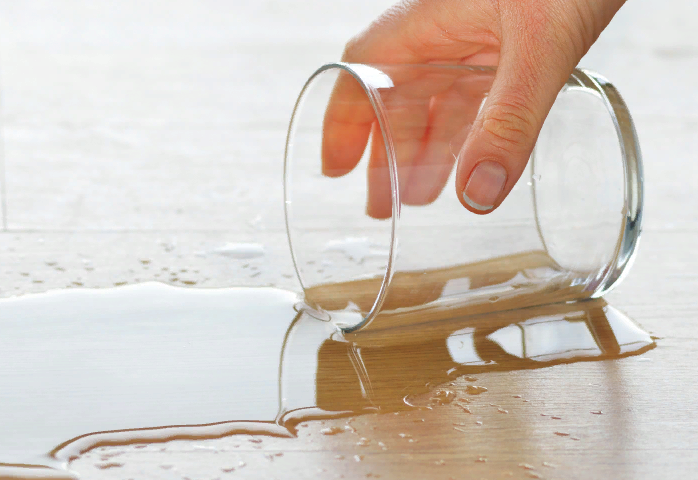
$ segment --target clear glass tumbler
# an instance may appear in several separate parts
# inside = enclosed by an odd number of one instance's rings
[[[294,263],[308,303],[319,315],[334,317],[349,332],[372,324],[372,328],[545,304],[600,297],[620,281],[630,268],[640,235],[643,195],[641,154],[631,116],[617,90],[605,78],[586,70],[576,69],[563,88],[547,118],[526,171],[499,209],[486,215],[474,215],[461,205],[454,186],[454,163],[491,86],[496,70],[488,67],[420,65],[370,65],[335,63],[320,67],[305,84],[295,107],[288,132],[284,172],[286,224]]]

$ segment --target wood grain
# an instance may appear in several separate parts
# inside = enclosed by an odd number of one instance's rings
[[[86,4],[77,0],[17,2],[2,0],[0,4],[0,84],[7,226],[0,234],[0,288],[4,296],[62,288],[78,283],[96,287],[163,279],[156,271],[168,267],[167,281],[195,280],[200,287],[251,284],[297,288],[285,246],[280,179],[286,122],[302,82],[319,64],[339,58],[343,43],[367,24],[390,1],[284,2],[151,1]],[[425,409],[300,423],[297,438],[266,438],[255,444],[246,436],[93,450],[72,462],[71,469],[90,479],[308,478],[455,479],[476,478],[613,478],[624,479],[693,478],[698,467],[698,422],[693,407],[698,394],[698,326],[698,190],[697,52],[695,4],[687,0],[665,3],[639,0],[627,3],[581,64],[604,74],[618,86],[635,117],[645,159],[646,195],[645,226],[639,256],[628,278],[606,300],[628,314],[658,338],[656,349],[636,357],[475,375],[488,392],[472,397],[471,414],[454,404]],[[241,261],[210,253],[228,242],[259,242],[267,247],[266,257]],[[350,424],[345,433],[328,437],[321,429]],[[452,388],[465,398],[468,382],[461,378]],[[429,363],[428,354],[411,357]],[[139,259],[153,260],[146,270]],[[394,374],[410,378],[410,369]]]

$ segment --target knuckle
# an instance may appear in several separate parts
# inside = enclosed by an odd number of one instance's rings
[[[490,108],[483,121],[482,126],[483,130],[491,135],[493,145],[507,152],[527,146],[536,132],[536,115],[528,105],[523,96],[509,95],[499,100],[496,105]]]

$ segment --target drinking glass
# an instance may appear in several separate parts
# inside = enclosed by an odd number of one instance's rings
[[[284,170],[286,225],[292,256],[308,305],[318,316],[334,318],[348,333],[370,325],[375,328],[559,302],[568,302],[600,297],[623,279],[633,260],[641,230],[643,187],[641,154],[633,122],[624,101],[610,81],[588,70],[576,69],[558,95],[542,129],[526,170],[504,202],[487,216],[471,213],[462,206],[455,189],[455,166],[461,148],[492,85],[496,69],[489,67],[426,65],[374,65],[335,63],[322,66],[308,79],[296,103],[288,131]]]

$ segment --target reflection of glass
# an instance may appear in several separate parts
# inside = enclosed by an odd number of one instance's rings
[[[381,317],[418,311],[435,316],[468,314],[600,296],[618,282],[629,265],[639,236],[642,207],[642,177],[640,153],[632,120],[619,94],[609,82],[592,72],[576,70],[562,90],[543,128],[530,165],[506,201],[494,212],[483,217],[467,212],[458,201],[453,171],[456,158],[496,73],[492,68],[404,65],[377,66],[334,64],[322,67],[309,80],[299,98],[289,130],[285,168],[285,189],[287,228],[296,267],[309,303],[321,310],[354,312],[355,320],[348,330],[367,324],[380,313]]]
[[[546,367],[561,363],[618,358],[625,355],[641,353],[655,346],[653,340],[627,317],[604,301],[600,299],[586,302],[553,305],[480,315],[454,320],[402,326],[380,330],[373,329],[345,338],[334,335],[325,339],[318,347],[311,347],[300,335],[288,334],[282,355],[281,396],[287,400],[282,406],[281,419],[290,411],[306,407],[311,394],[307,391],[292,403],[287,393],[298,389],[290,379],[304,376],[293,371],[307,370],[308,365],[317,366],[314,393],[316,403],[312,405],[326,411],[360,411],[364,409],[384,409],[409,408],[403,401],[404,395],[424,393],[431,387],[468,374],[490,371],[504,371]],[[306,314],[300,314],[290,332],[312,329],[317,332],[329,331],[322,323]],[[294,346],[293,337],[298,339]]]

